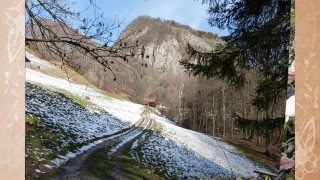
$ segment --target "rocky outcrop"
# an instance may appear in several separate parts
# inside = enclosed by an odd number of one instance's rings
[[[132,22],[121,34],[121,39],[128,43],[139,43],[141,48],[135,50],[135,54],[140,54],[140,58],[143,58],[146,63],[158,70],[164,72],[172,71],[175,74],[183,71],[182,66],[179,65],[179,61],[187,57],[186,49],[187,43],[198,49],[207,52],[213,51],[217,44],[222,43],[222,40],[216,35],[211,33],[194,30],[188,26],[177,23],[173,21],[158,19],[160,18],[153,18],[145,16],[141,16]]]

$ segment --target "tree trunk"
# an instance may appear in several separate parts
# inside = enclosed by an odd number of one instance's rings
[[[223,138],[225,138],[226,130],[226,114],[225,99],[225,88],[223,84],[222,86],[222,107],[223,121]]]
[[[234,134],[234,130],[233,132],[234,126],[233,121],[232,119],[231,130],[231,138],[233,138]]]
[[[193,94],[192,109],[193,114],[192,119],[192,129],[195,130],[196,130],[196,125],[195,116],[196,118],[195,111],[195,101],[194,92]]]
[[[179,98],[178,113],[178,124],[180,127],[182,123],[181,120],[182,102],[182,99],[184,87],[185,82],[184,81],[184,77],[182,77],[178,92],[179,93],[178,98]]]
[[[248,140],[248,130],[249,129],[245,128],[245,139]]]
[[[256,133],[257,143],[258,147],[260,144],[260,138],[258,133]]]
[[[206,134],[208,134],[208,118],[205,118],[206,124]],[[207,113],[207,112],[206,111],[206,113]]]
[[[215,120],[215,116],[214,111],[215,113],[214,106],[214,95],[212,98],[212,119],[213,129],[212,127],[213,132],[212,130],[212,135],[215,136],[215,122],[216,124]]]
[[[257,144],[259,147],[260,143],[260,139],[259,132],[257,132]],[[259,111],[257,111],[257,119],[259,122]]]
[[[184,124],[185,117],[184,116],[184,99],[182,99],[182,124]]]

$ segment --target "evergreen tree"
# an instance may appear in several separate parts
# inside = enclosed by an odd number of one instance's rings
[[[263,135],[267,146],[266,153],[271,154],[280,155],[281,133],[284,122],[284,114],[287,84],[290,35],[291,31],[290,18],[291,0],[204,0],[203,3],[209,4],[208,14],[210,16],[208,20],[211,26],[215,26],[221,29],[228,29],[230,34],[222,38],[224,42],[217,46],[213,52],[203,52],[188,44],[187,51],[189,58],[180,62],[189,72],[196,76],[200,76],[210,78],[218,78],[228,83],[237,89],[244,87],[247,84],[248,72],[254,72],[260,77],[254,93],[255,94],[251,104],[259,110],[265,112],[265,117],[261,119],[247,119],[236,113],[234,115],[235,122],[242,130],[249,130],[253,133],[257,133],[258,136]],[[274,109],[282,109],[283,113],[275,115],[272,113]],[[275,147],[276,149],[270,150]]]
[[[229,29],[230,35],[223,37],[224,42],[217,46],[214,52],[202,52],[193,47],[189,44],[187,50],[190,58],[180,62],[190,73],[208,78],[217,77],[228,82],[236,88],[240,88],[244,86],[246,82],[245,72],[248,70],[255,70],[262,77],[255,91],[255,97],[252,102],[253,105],[266,112],[268,117],[270,108],[274,105],[280,102],[285,100],[287,81],[288,60],[289,54],[288,48],[290,37],[290,14],[291,0],[205,0],[202,2],[210,4],[208,12],[210,16],[208,20],[211,26],[215,26],[221,29]]]

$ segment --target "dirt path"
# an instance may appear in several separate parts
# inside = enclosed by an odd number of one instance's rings
[[[142,130],[142,134],[141,132],[138,136],[127,142],[117,149],[112,155],[111,159],[109,160],[110,164],[108,169],[106,170],[106,174],[105,179],[112,180],[128,180],[132,178],[129,178],[135,175],[131,173],[129,174],[124,170],[124,166],[123,163],[124,159],[123,155],[127,153],[125,152],[131,147],[135,140],[136,140],[142,136],[152,125],[152,120],[148,119],[148,123],[145,129]]]
[[[153,122],[148,118],[143,118],[139,120],[133,128],[114,136],[108,138],[103,142],[93,147],[84,153],[81,154],[72,159],[69,160],[66,164],[61,167],[54,173],[53,178],[48,179],[68,179],[72,180],[78,179],[76,180],[83,179],[98,179],[91,176],[88,172],[88,168],[91,168],[87,164],[92,161],[91,157],[95,157],[95,153],[104,153],[106,154],[114,151],[114,153],[110,154],[113,159],[111,160],[117,161],[116,157],[124,148],[133,143],[133,141],[142,136],[142,135],[146,128],[149,128]],[[115,176],[114,180],[119,178],[116,178],[116,174],[120,174],[121,173],[112,173],[112,171],[119,172],[116,167],[111,171],[107,171],[110,172],[110,178]],[[100,159],[97,161],[104,161],[104,159]]]

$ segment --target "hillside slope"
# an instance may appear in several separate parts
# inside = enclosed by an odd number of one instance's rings
[[[271,172],[266,168],[252,161],[242,155],[232,146],[220,139],[182,128],[177,126],[169,120],[156,114],[154,110],[145,108],[141,105],[124,100],[109,97],[100,90],[75,83],[71,83],[65,79],[48,75],[36,68],[27,68],[26,105],[27,126],[26,145],[27,179],[33,175],[38,176],[48,173],[57,168],[70,167],[74,161],[81,157],[85,160],[76,162],[89,162],[91,155],[95,153],[92,149],[106,148],[106,155],[110,158],[129,141],[134,141],[129,145],[130,158],[137,163],[146,168],[153,169],[155,173],[166,178],[186,178],[191,179],[225,177],[255,177],[254,171]],[[53,69],[52,71],[61,71],[49,63],[29,54],[29,58],[35,62],[41,62]],[[105,159],[99,159],[96,163],[104,163]],[[81,163],[76,166],[82,167]],[[146,121],[139,121],[146,118]],[[80,155],[90,153],[85,156]]]

